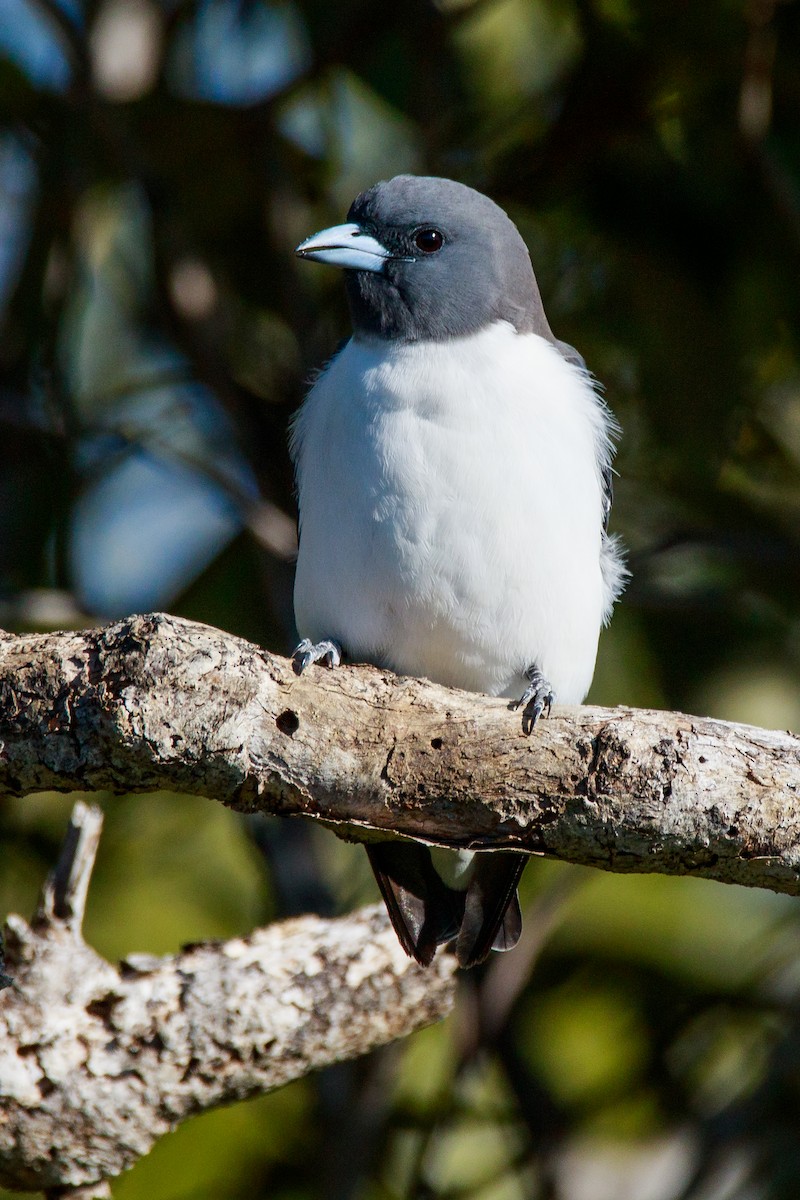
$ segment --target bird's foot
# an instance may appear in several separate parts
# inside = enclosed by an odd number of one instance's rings
[[[512,703],[511,707],[515,710],[523,708],[522,724],[524,733],[529,735],[535,727],[540,716],[544,713],[549,716],[552,706],[555,701],[555,695],[549,682],[539,669],[535,667],[529,667],[525,672],[525,676],[529,681],[528,685],[520,699]]]
[[[317,643],[312,643],[310,639],[305,638],[298,645],[292,653],[293,669],[297,675],[301,675],[309,666],[318,661],[322,660],[329,669],[340,665],[342,652],[340,645],[332,640],[323,640]]]

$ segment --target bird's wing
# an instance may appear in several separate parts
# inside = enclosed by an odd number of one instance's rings
[[[568,343],[554,338],[554,343],[556,347],[566,361],[584,370],[587,369],[585,360],[579,352]]]
[[[613,470],[609,463],[602,467],[603,501],[603,528],[607,533],[613,499]],[[568,343],[560,340],[555,340],[555,346],[566,361],[584,370],[588,370],[585,360],[579,352]]]
[[[613,500],[613,477],[614,471],[609,463],[602,468],[603,500],[603,528],[607,534]]]

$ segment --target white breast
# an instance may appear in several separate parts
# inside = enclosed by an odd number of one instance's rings
[[[610,419],[584,371],[566,362],[549,341],[499,322],[475,337],[440,343],[401,344],[351,340],[317,380],[295,423],[292,446],[297,468],[301,531],[295,591],[296,621],[301,637],[337,639],[350,657],[455,686],[496,694],[519,695],[526,666],[535,665],[546,674],[561,702],[580,702],[592,679],[599,629],[620,587],[622,570],[602,531],[602,471],[610,459]]]

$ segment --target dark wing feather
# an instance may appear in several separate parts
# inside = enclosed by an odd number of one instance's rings
[[[492,944],[492,949],[496,951],[506,951],[514,948],[518,942],[522,932],[523,922],[518,896],[515,890],[507,908],[500,926]]]
[[[463,911],[464,896],[446,886],[434,869],[428,848],[413,842],[399,842],[368,843],[365,848],[394,929],[405,952],[423,966],[429,965],[439,944],[449,941],[457,935]]]
[[[466,893],[463,919],[456,943],[456,955],[461,968],[468,968],[483,962],[492,949],[507,950],[517,944],[523,923],[515,890],[529,856],[516,852],[476,853],[472,878]]]
[[[602,471],[603,495],[603,525],[605,532],[607,532],[613,500],[613,470],[611,466],[607,464]]]

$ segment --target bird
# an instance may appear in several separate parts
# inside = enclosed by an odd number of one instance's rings
[[[508,214],[489,197],[453,179],[403,174],[375,184],[356,197],[343,224],[319,231],[296,247],[298,258],[342,268],[353,333],[319,373],[293,420],[290,435],[299,513],[299,542],[294,591],[295,620],[300,640],[292,658],[298,675],[317,662],[335,668],[345,657],[452,687],[510,699],[528,734],[555,703],[582,703],[593,677],[599,634],[624,586],[627,572],[618,538],[608,534],[616,424],[581,356],[550,330],[526,243]],[[425,967],[440,945],[454,942],[458,964],[465,969],[517,944],[522,924],[516,888],[528,856],[518,851],[455,851],[398,839],[365,843],[376,880],[403,950]]]

